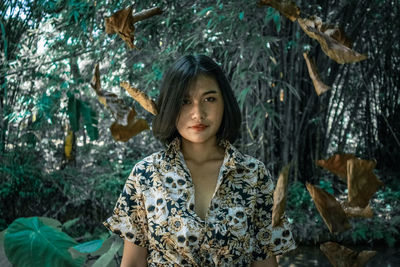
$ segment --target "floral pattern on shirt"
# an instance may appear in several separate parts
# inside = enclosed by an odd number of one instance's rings
[[[280,255],[296,247],[285,216],[281,225],[273,228],[271,227],[274,185],[269,172],[263,163],[252,157],[241,153],[227,141],[221,142],[221,146],[225,147],[225,154],[218,178],[215,191],[204,221],[194,211],[194,186],[180,149],[180,139],[176,138],[165,150],[150,155],[136,164],[131,173],[117,202],[112,216],[103,223],[108,229],[139,246],[148,248],[148,266],[250,266],[253,261],[265,260],[272,255]]]

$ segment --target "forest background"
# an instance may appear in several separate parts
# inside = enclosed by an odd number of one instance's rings
[[[293,224],[295,238],[301,244],[316,244],[328,240],[336,240],[344,243],[395,246],[399,239],[400,157],[400,73],[399,2],[395,0],[370,0],[296,1],[303,15],[316,15],[327,21],[341,26],[354,43],[354,50],[368,55],[368,59],[353,64],[338,64],[323,53],[318,43],[306,35],[300,27],[270,7],[257,5],[257,1],[128,1],[48,0],[26,1],[6,0],[0,2],[0,86],[0,231],[4,230],[17,218],[35,216],[51,217],[69,225],[63,229],[79,243],[109,236],[101,222],[109,216],[125,181],[135,162],[163,147],[147,129],[125,142],[115,141],[109,132],[114,116],[99,101],[90,83],[95,66],[99,62],[102,89],[115,94],[127,105],[135,107],[136,112],[151,125],[152,115],[139,106],[119,84],[125,80],[156,100],[164,70],[176,59],[185,54],[206,54],[215,59],[227,74],[242,111],[241,137],[235,144],[241,151],[261,159],[276,177],[282,167],[289,162],[293,163],[289,178],[289,192],[286,212]],[[330,234],[318,213],[305,186],[306,182],[314,184],[337,196],[346,196],[346,186],[338,177],[316,165],[316,160],[327,158],[335,153],[354,153],[357,157],[377,160],[375,173],[385,184],[370,201],[376,215],[372,219],[351,220],[353,229],[338,236]],[[164,13],[135,24],[135,49],[131,49],[116,35],[105,34],[104,18],[132,4],[135,12],[154,7],[160,7]],[[306,50],[314,58],[322,78],[332,89],[319,96],[315,92],[303,55]],[[65,144],[72,129],[74,145],[71,158],[65,156]]]

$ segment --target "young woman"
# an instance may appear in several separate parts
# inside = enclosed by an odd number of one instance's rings
[[[121,266],[278,266],[275,256],[296,248],[285,217],[281,226],[272,228],[271,224],[273,184],[270,174],[262,162],[241,153],[232,145],[239,133],[241,118],[239,108],[228,81],[219,66],[207,56],[198,56],[184,56],[174,63],[164,76],[161,90],[157,105],[159,113],[153,121],[153,134],[165,144],[166,148],[145,158],[135,165],[118,200],[112,216],[104,223],[107,228],[124,238],[124,251]]]

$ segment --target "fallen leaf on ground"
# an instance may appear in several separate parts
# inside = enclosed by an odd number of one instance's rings
[[[365,263],[369,261],[372,257],[376,255],[377,251],[369,251],[365,250],[360,252],[356,252],[348,248],[338,244],[334,242],[327,242],[320,245],[320,249],[325,255],[328,259],[331,264],[335,267],[360,267],[365,265]]]
[[[285,210],[286,204],[287,191],[288,177],[290,168],[290,164],[287,164],[287,165],[283,167],[279,175],[278,181],[273,195],[274,203],[273,201],[272,220],[272,225],[273,227],[277,226],[281,224],[281,220]]]
[[[331,233],[335,233],[342,232],[351,228],[345,213],[342,208],[339,202],[330,194],[324,190],[313,185],[307,182],[306,187],[314,201],[316,207],[328,228]]]
[[[320,77],[315,63],[313,59],[308,57],[308,55],[307,53],[303,53],[303,56],[306,62],[310,78],[311,78],[316,92],[318,96],[322,94],[331,89],[332,88],[323,83]]]

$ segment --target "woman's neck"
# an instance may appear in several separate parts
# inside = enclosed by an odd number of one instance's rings
[[[193,143],[186,140],[182,138],[181,146],[181,150],[185,160],[200,164],[204,163],[211,160],[220,160],[224,158],[224,148],[218,146],[216,136],[215,138],[208,140],[204,143]]]

